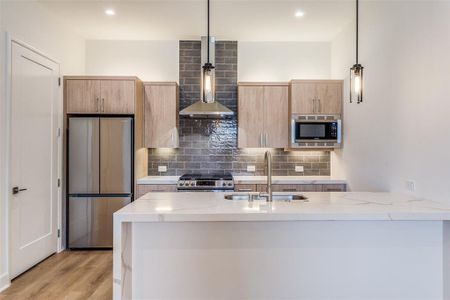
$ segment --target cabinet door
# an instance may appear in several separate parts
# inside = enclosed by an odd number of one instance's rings
[[[234,188],[235,192],[257,192],[257,185],[255,184],[238,184],[237,186],[236,184]]]
[[[297,191],[300,192],[321,192],[322,190],[322,185],[318,184],[301,184],[297,185]]]
[[[273,192],[297,192],[297,187],[296,185],[278,184],[276,185],[272,185],[272,188]]]
[[[144,117],[145,139],[145,147],[150,148],[171,148],[178,147],[178,137],[177,122],[178,118],[177,113],[177,85],[158,85],[145,85],[145,94],[144,107],[145,113]]]
[[[324,192],[345,192],[346,190],[346,185],[344,184],[324,184],[322,190]]]
[[[238,93],[238,148],[252,148],[263,147],[263,137],[264,115],[264,90],[263,86],[239,86]]]
[[[291,84],[291,113],[296,114],[313,114],[317,113],[316,94],[316,84],[313,82],[295,82]]]
[[[288,128],[289,124],[288,119],[288,86],[265,86],[264,89],[264,147],[273,148],[286,148],[288,145]]]
[[[294,184],[290,185],[282,184],[274,184],[276,185],[272,185],[272,188],[273,192],[321,192],[322,190],[322,185],[314,184]],[[259,184],[261,185],[258,185],[258,191],[262,192],[266,192],[267,189],[267,185],[263,184]]]
[[[317,83],[316,88],[316,97],[317,101],[318,113],[322,114],[326,114],[339,115],[342,113],[342,83]]]
[[[175,185],[154,185],[138,184],[135,199],[137,199],[150,192],[177,192],[177,186]]]
[[[135,100],[135,82],[131,80],[101,80],[101,113],[118,114],[133,114],[135,110],[134,108]]]
[[[67,113],[98,113],[100,108],[100,80],[65,80],[66,87]]]

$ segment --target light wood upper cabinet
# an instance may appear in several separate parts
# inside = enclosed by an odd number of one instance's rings
[[[100,80],[66,80],[66,91],[67,111],[70,113],[98,113],[100,110]]]
[[[144,86],[145,91],[144,104],[144,128],[145,132],[144,143],[145,147],[150,148],[175,148],[179,146],[178,131],[178,87],[176,83],[145,83]]]
[[[101,80],[101,113],[122,114],[130,114],[134,113],[135,99],[135,81],[127,80]]]
[[[238,89],[238,148],[282,148],[287,147],[288,139],[288,88],[287,84],[279,83],[277,84],[273,83],[241,83]]]
[[[283,148],[287,147],[288,141],[288,86],[264,86],[264,108],[265,112],[264,121],[264,146],[270,148]]]
[[[317,102],[319,114],[338,115],[342,114],[342,82],[334,83],[330,82],[328,83],[317,83],[316,88]]]
[[[238,148],[254,148],[263,147],[264,117],[264,86],[238,86]]]
[[[74,76],[65,79],[66,112],[70,114],[134,114],[135,110],[137,79],[130,77],[80,77]]]
[[[316,92],[316,84],[312,82],[305,82],[303,83],[292,83],[290,87],[291,109],[292,113],[301,114],[312,114],[316,113],[316,106],[315,102]]]
[[[343,82],[339,80],[293,80],[290,85],[290,97],[291,113],[296,114],[313,114],[342,115],[342,86]]]

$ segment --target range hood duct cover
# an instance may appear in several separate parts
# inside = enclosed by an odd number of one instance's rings
[[[234,112],[225,106],[216,101],[207,103],[202,101],[203,97],[203,86],[201,86],[201,91],[199,95],[200,100],[189,106],[180,111],[180,116],[192,118],[210,118],[214,119],[227,118],[233,117]],[[215,40],[212,36],[208,42],[208,37],[202,37],[201,42],[201,66],[207,61],[207,43],[210,43],[210,60],[214,65],[215,61]],[[202,70],[199,70],[200,76],[203,76]],[[201,83],[203,83],[203,78],[201,77]]]

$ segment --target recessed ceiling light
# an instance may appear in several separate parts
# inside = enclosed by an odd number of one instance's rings
[[[295,13],[295,17],[303,17],[305,13],[302,11],[298,11]]]
[[[110,16],[114,16],[115,15],[115,11],[112,9],[106,9],[105,12],[106,15]]]

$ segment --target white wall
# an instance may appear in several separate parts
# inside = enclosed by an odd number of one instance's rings
[[[106,40],[90,40],[86,42],[86,73],[89,75],[121,75],[136,76],[145,81],[178,81],[179,42],[175,40],[169,41],[128,41]]]
[[[286,81],[297,78],[330,78],[331,43],[321,42],[254,42],[238,41],[238,81]],[[89,40],[86,44],[86,73],[90,75],[135,75],[145,81],[178,81],[179,76],[178,72],[179,52],[178,41],[125,41],[103,40]]]
[[[330,51],[330,43],[324,42],[254,42],[238,41],[238,75],[239,81],[288,81],[292,79],[328,79],[330,75],[330,62],[331,58]]]
[[[450,123],[450,2],[446,1],[364,1],[360,6],[360,61],[365,68],[365,89],[364,104],[348,104],[348,89],[346,89],[344,115],[345,127],[344,148],[333,155],[333,175],[347,177],[353,190],[374,190],[408,192],[405,181],[412,180],[417,184],[414,194],[435,200],[450,203],[450,137],[449,133]],[[332,44],[332,76],[338,78],[346,78],[345,86],[348,86],[349,67],[354,63],[354,27],[349,27],[336,37]]]
[[[70,74],[84,74],[85,47],[85,43],[84,39],[65,28],[50,14],[43,9],[40,4],[34,1],[0,1],[0,19],[1,23],[0,34],[1,55],[0,59],[1,69],[1,81],[2,87],[0,97],[0,158],[0,207],[0,229],[0,290],[4,288],[4,284],[8,282],[7,273],[7,259],[5,254],[6,246],[6,230],[4,214],[5,197],[3,193],[6,189],[4,184],[6,176],[5,170],[6,162],[4,155],[5,146],[5,124],[6,120],[5,99],[5,47],[6,43],[5,38],[5,32],[10,33],[11,37],[22,41],[39,50],[54,59],[60,62],[60,66],[61,74],[65,75]]]

